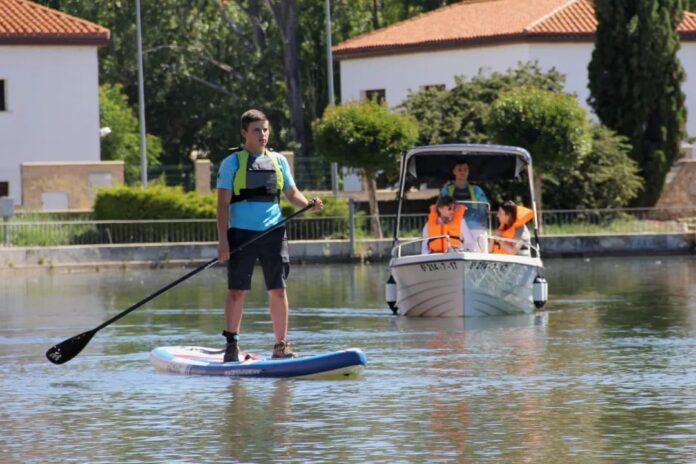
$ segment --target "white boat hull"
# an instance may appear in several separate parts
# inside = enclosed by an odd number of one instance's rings
[[[463,252],[399,257],[391,260],[390,269],[396,283],[397,295],[396,305],[400,314],[412,317],[444,317],[495,316],[513,314],[528,314],[534,311],[533,291],[534,281],[543,267],[541,259],[522,256]]]

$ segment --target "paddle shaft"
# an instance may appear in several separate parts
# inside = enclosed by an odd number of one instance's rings
[[[125,316],[131,312],[165,292],[196,274],[210,267],[219,261],[217,257],[216,257],[202,266],[197,268],[160,289],[143,299],[132,305],[125,310],[106,321],[94,329],[93,330],[94,332],[98,331]]]
[[[203,265],[195,269],[134,304],[90,331],[78,335],[62,342],[48,350],[47,356],[50,361],[56,363],[62,363],[67,361],[78,354],[81,350],[89,341],[95,333],[125,316],[136,309],[177,285],[218,262],[217,256]],[[279,228],[292,219],[308,210],[314,206],[313,200],[308,205],[292,214],[274,226],[262,232],[240,245],[230,251],[230,259],[232,259],[232,255],[264,236]],[[77,350],[73,353],[63,353],[63,348],[67,349],[73,346]]]

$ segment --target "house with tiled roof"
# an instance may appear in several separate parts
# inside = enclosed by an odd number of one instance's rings
[[[342,42],[333,48],[334,59],[340,62],[341,87],[340,91],[342,102],[374,95],[383,97],[389,106],[395,106],[405,99],[410,91],[417,91],[432,85],[450,88],[455,84],[455,76],[474,77],[480,70],[501,71],[516,67],[519,62],[537,61],[543,70],[555,68],[566,76],[566,91],[577,94],[579,100],[587,109],[588,87],[588,66],[594,46],[594,34],[597,25],[592,0],[465,0]],[[678,30],[682,42],[678,56],[687,74],[687,80],[683,85],[689,117],[687,128],[689,135],[696,136],[696,14],[686,12]]]
[[[103,27],[26,0],[0,0],[0,196],[11,196],[18,205],[26,202],[22,190],[22,164],[43,163],[99,163],[100,157],[98,78],[98,48],[110,42],[110,31]],[[61,190],[52,197],[49,192],[43,199],[50,203],[53,199],[62,204]],[[45,186],[46,181],[36,182]]]

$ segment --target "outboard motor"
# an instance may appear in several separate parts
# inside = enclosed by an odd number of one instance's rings
[[[398,307],[396,306],[397,296],[397,285],[391,273],[385,285],[385,293],[386,301],[392,311],[395,316],[398,311]]]
[[[546,280],[543,276],[537,275],[533,283],[533,296],[534,304],[536,308],[542,308],[545,304],[547,300],[548,296],[548,284]]]

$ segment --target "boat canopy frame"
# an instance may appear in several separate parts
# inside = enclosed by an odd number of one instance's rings
[[[526,170],[532,209],[534,214],[533,220],[534,232],[538,247],[538,223],[536,203],[534,195],[532,158],[528,151],[520,147],[486,144],[443,144],[439,145],[420,146],[410,149],[402,156],[399,181],[397,213],[394,230],[394,245],[399,239],[401,210],[405,194],[407,175],[419,180],[436,179],[442,180],[451,178],[453,166],[459,161],[465,161],[469,164],[470,170],[469,180],[473,182],[495,180],[506,180],[518,178]]]

